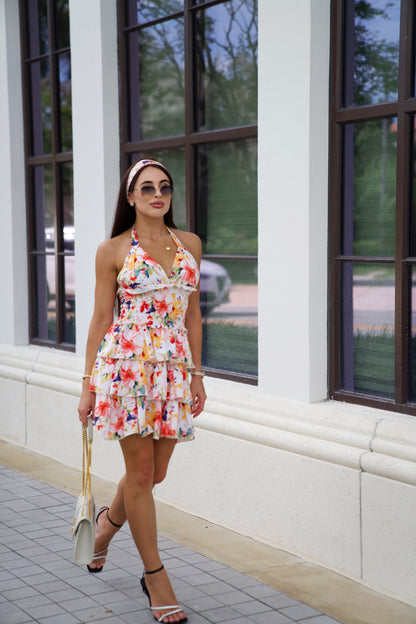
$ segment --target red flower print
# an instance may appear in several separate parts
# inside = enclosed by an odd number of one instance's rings
[[[130,356],[135,352],[136,348],[135,344],[133,340],[129,340],[125,335],[122,335],[119,342],[121,349],[126,356]]]
[[[133,386],[135,381],[136,381],[138,373],[131,369],[132,368],[128,368],[126,369],[122,369],[120,372],[120,376],[123,383],[124,384],[128,387],[129,387]]]
[[[106,398],[106,399],[99,401],[95,407],[94,413],[95,417],[100,417],[98,418],[106,417],[109,411],[110,407],[110,400]]]
[[[156,294],[153,300],[153,304],[156,311],[158,315],[162,318],[169,314],[172,310],[172,298],[166,290],[164,290]]]
[[[181,272],[183,280],[189,284],[189,285],[194,286],[196,285],[196,273],[195,268],[193,268],[189,265],[187,259],[183,259],[180,264],[181,268]]]

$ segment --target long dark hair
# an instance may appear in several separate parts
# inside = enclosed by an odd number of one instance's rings
[[[125,173],[121,180],[117,204],[112,228],[110,238],[113,238],[129,229],[131,229],[136,219],[135,207],[130,205],[127,199],[126,187],[129,174],[136,163],[133,163]],[[133,178],[129,187],[129,193],[134,187],[138,177],[143,170],[150,166],[158,168],[166,174],[173,189],[173,180],[168,170],[161,164],[156,164],[150,163],[140,169]],[[173,203],[171,198],[169,209],[164,216],[164,223],[169,227],[177,229],[173,219]],[[139,160],[150,157],[143,155]]]

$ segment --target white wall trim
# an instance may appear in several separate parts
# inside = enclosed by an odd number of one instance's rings
[[[416,422],[413,417],[375,409],[331,401],[314,404],[307,404],[294,401],[280,400],[238,383],[206,378],[208,398],[205,412],[197,420],[198,429],[328,462],[416,486]],[[76,397],[80,395],[83,360],[73,355],[46,348],[5,346],[0,345],[0,378],[14,380],[29,385]],[[3,435],[7,440],[7,426],[2,427]]]

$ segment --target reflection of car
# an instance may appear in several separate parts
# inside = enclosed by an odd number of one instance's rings
[[[208,260],[202,259],[200,269],[200,300],[202,311],[209,311],[228,300],[231,284],[231,280],[226,269],[219,264]],[[73,307],[75,299],[75,260],[73,255],[65,256],[65,293],[66,303],[69,307]],[[55,299],[55,292],[56,288],[55,279],[55,255],[46,255],[46,263],[48,294],[48,300]],[[65,250],[74,250],[75,231],[74,227],[68,226],[64,226],[64,246]],[[55,249],[54,228],[45,228],[45,243],[46,251],[52,251]]]
[[[200,269],[200,302],[202,310],[209,311],[220,304],[228,301],[229,294],[231,286],[231,280],[227,271],[224,267],[217,263],[202,259]]]

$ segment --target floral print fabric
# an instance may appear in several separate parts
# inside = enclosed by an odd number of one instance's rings
[[[193,366],[186,329],[184,324],[189,295],[196,289],[199,278],[199,269],[195,260],[170,229],[169,233],[178,248],[169,277],[160,265],[139,246],[136,230],[133,226],[131,249],[117,278],[118,286],[117,293],[120,303],[120,316],[110,327],[103,340],[93,367],[90,388],[96,395],[94,422],[97,431],[107,439],[120,439],[135,432],[142,436],[152,435],[156,440],[165,437],[183,440],[194,439],[194,430],[190,407],[192,400],[187,369]]]

